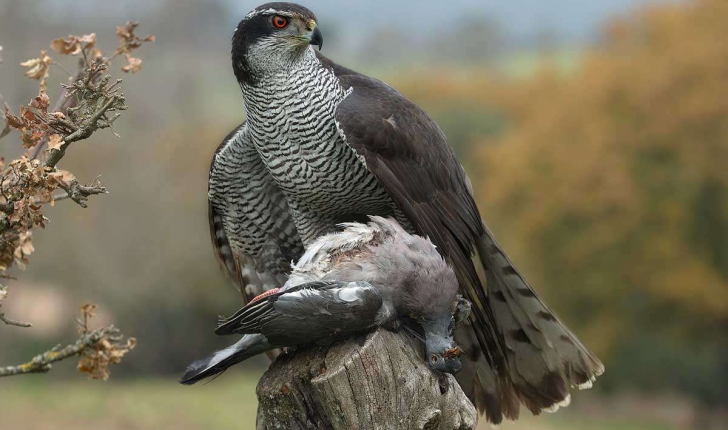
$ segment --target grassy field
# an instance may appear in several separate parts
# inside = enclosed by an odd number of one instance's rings
[[[192,387],[181,387],[173,378],[135,381],[111,381],[105,383],[81,380],[60,382],[51,375],[22,377],[1,381],[0,386],[0,430],[63,430],[67,429],[122,430],[150,429],[161,430],[181,430],[254,429],[256,406],[254,391],[258,375],[253,373],[229,372],[211,383]],[[677,428],[619,413],[609,413],[600,407],[598,398],[591,393],[581,393],[571,407],[556,414],[536,418],[526,417],[516,423],[505,423],[499,428],[509,430],[671,430]],[[486,429],[491,428],[484,423],[479,428]]]

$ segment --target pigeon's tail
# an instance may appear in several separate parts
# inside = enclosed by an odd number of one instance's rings
[[[243,361],[255,355],[274,349],[270,344],[265,336],[261,334],[249,334],[244,336],[241,340],[234,344],[205,358],[196,361],[189,365],[185,373],[180,380],[180,384],[191,385],[201,380],[221,373],[231,366]]]

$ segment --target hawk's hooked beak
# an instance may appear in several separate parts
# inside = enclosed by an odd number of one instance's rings
[[[313,31],[309,34],[309,44],[312,45],[316,45],[320,48],[318,49],[321,50],[323,45],[323,37],[321,32],[317,26],[316,26]]]

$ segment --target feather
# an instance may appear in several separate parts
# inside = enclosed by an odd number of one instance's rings
[[[208,197],[208,214],[210,233],[216,258],[222,270],[230,281],[242,294],[245,302],[271,288],[279,286],[286,282],[291,260],[299,257],[303,251],[303,245],[299,237],[285,197],[265,168],[250,141],[247,123],[242,123],[228,134],[216,150],[210,167]],[[240,177],[247,179],[241,183],[237,182]]]
[[[470,182],[449,146],[443,133],[430,117],[394,89],[376,80],[346,69],[319,55],[321,62],[336,73],[343,85],[354,90],[337,108],[337,120],[348,143],[363,159],[367,168],[386,189],[417,234],[429,237],[457,274],[462,294],[472,303],[470,324],[459,328],[455,336],[468,353],[463,357],[464,366],[457,379],[481,412],[485,411],[488,421],[497,424],[504,418],[516,419],[519,414],[519,402],[535,413],[553,408],[568,401],[570,386],[584,386],[604,371],[601,362],[565,327],[522,278],[485,226],[473,198]],[[382,118],[396,121],[396,128]]]
[[[189,365],[185,373],[180,380],[180,384],[191,385],[203,379],[217,375],[223,372],[229,367],[255,355],[276,348],[271,346],[266,337],[260,334],[255,334],[251,335],[246,335],[238,342],[223,350],[217,352],[203,359],[198,360]]]

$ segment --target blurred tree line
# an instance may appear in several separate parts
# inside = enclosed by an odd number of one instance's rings
[[[578,72],[565,76],[546,69],[529,80],[506,83],[470,76],[469,80],[436,77],[428,88],[423,77],[404,85],[403,90],[435,107],[435,115],[447,116],[450,106],[492,112],[476,125],[493,124],[488,135],[458,143],[469,147],[472,156],[462,157],[470,171],[483,215],[534,285],[604,361],[608,370],[599,385],[608,388],[673,391],[695,395],[708,404],[726,405],[728,373],[728,84],[728,44],[725,37],[728,3],[724,0],[701,0],[647,9],[609,24],[599,48],[586,55]]]

